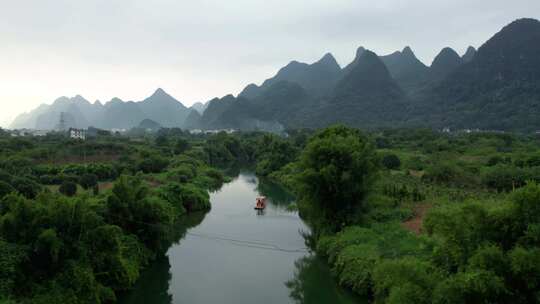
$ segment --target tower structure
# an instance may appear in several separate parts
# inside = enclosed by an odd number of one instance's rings
[[[61,131],[65,131],[66,129],[65,112],[61,112],[60,114],[60,118],[59,123],[57,127],[58,130]]]

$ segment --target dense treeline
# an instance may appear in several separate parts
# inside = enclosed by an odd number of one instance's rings
[[[312,226],[317,252],[327,258],[339,283],[376,302],[386,303],[531,303],[540,301],[540,281],[538,277],[540,257],[540,239],[538,235],[540,219],[540,192],[537,163],[540,147],[538,139],[507,134],[441,134],[426,130],[396,130],[364,135],[357,130],[336,126],[317,132],[309,141],[295,162],[272,174],[292,187],[298,196],[300,212]]]
[[[84,142],[68,140],[58,135],[27,139],[11,137],[0,131],[0,297],[0,301],[43,303],[113,303],[119,293],[132,287],[142,269],[182,236],[173,227],[184,220],[183,214],[210,209],[208,190],[218,189],[229,178],[223,173],[238,165],[253,166],[259,176],[279,181],[295,192],[300,213],[312,228],[312,242],[316,251],[328,261],[339,283],[372,300],[383,303],[479,303],[531,303],[539,300],[540,226],[540,178],[540,142],[539,138],[500,133],[449,134],[417,129],[388,130],[365,134],[355,129],[337,126],[315,132],[307,130],[288,131],[286,136],[255,132],[195,136],[178,129],[163,129],[154,135],[98,138]]]
[[[174,228],[185,213],[210,209],[208,190],[217,188],[227,179],[220,170],[210,167],[203,146],[204,139],[194,139],[178,130],[170,130],[151,138],[142,139],[116,138],[102,138],[85,142],[68,140],[58,136],[28,139],[0,137],[0,269],[0,301],[43,303],[114,303],[118,293],[132,287],[145,265],[164,253],[171,243],[180,238]],[[106,156],[97,161],[86,162],[84,158],[94,155]]]

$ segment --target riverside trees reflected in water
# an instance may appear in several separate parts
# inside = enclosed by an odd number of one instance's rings
[[[277,184],[256,178],[251,172],[243,172],[231,182],[225,185],[219,190],[211,194],[212,210],[206,214],[200,213],[189,215],[178,228],[177,240],[169,249],[166,255],[147,268],[134,288],[122,298],[122,303],[159,303],[297,303],[355,303],[360,302],[348,292],[337,286],[330,274],[328,267],[306,248],[304,234],[309,234],[309,229],[295,212],[287,211],[287,206],[294,201],[293,197]],[[253,209],[254,199],[260,194],[268,197],[269,203],[263,216],[259,215]]]

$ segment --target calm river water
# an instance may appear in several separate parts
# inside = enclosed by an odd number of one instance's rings
[[[178,227],[179,240],[169,248],[166,256],[152,264],[143,272],[139,281],[131,292],[123,296],[120,302],[126,304],[150,303],[155,304],[189,304],[232,303],[236,304],[251,303],[265,304],[292,303],[357,303],[362,302],[335,284],[326,265],[306,248],[303,234],[309,233],[309,229],[299,217],[297,213],[286,210],[287,205],[293,202],[293,198],[277,185],[266,182],[260,182],[255,175],[249,172],[242,172],[236,178],[211,195],[212,210],[205,214],[191,214],[183,222],[183,226]],[[269,200],[266,210],[262,214],[253,209],[256,196],[265,195]]]

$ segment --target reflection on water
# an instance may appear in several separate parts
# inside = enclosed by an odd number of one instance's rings
[[[277,184],[269,180],[265,179],[259,179],[259,181],[257,184],[256,189],[260,194],[269,198],[274,205],[279,206],[285,207],[294,202],[294,196],[290,193],[284,188]]]
[[[358,301],[335,284],[326,265],[307,251],[303,233],[308,233],[309,229],[295,213],[286,210],[287,205],[294,201],[293,197],[278,185],[263,180],[259,181],[252,173],[241,173],[237,178],[211,195],[212,209],[207,213],[189,214],[176,229],[177,233],[166,255],[155,262],[146,269],[132,291],[122,297],[120,302],[128,304],[151,303],[163,304],[180,303],[273,303],[353,303]],[[253,209],[256,197],[264,194],[268,199],[268,205],[261,213]]]
[[[170,270],[171,267],[168,255],[162,254],[144,270],[132,290],[127,293],[120,296],[120,303],[143,304],[149,303],[166,304],[173,303],[173,299],[172,295],[169,291],[169,284],[172,277]],[[173,237],[169,246],[173,246],[173,244],[179,244],[180,240],[185,237],[187,230],[200,224],[204,218],[207,212],[196,212],[182,218],[182,221],[176,224]]]
[[[295,263],[295,270],[293,279],[289,280],[285,284],[290,291],[290,297],[296,304],[325,303],[365,303],[350,293],[350,292],[340,288],[329,274],[330,272],[326,263],[315,255],[309,255],[298,259]]]

